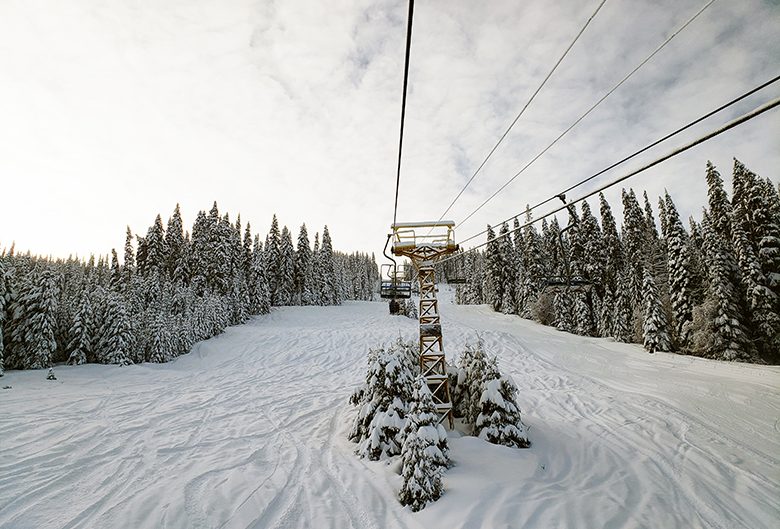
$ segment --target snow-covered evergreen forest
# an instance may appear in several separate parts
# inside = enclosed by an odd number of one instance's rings
[[[656,209],[645,192],[641,200],[632,188],[622,192],[623,219],[620,231],[610,205],[601,193],[597,213],[586,200],[564,226],[557,218],[543,219],[540,232],[533,223],[520,229],[520,221],[515,218],[513,229],[504,222],[497,234],[488,226],[488,244],[484,252],[467,252],[448,264],[450,275],[464,275],[468,283],[457,286],[456,301],[463,304],[489,304],[494,310],[527,318],[584,336],[611,337],[620,342],[642,343],[648,351],[674,351],[716,359],[778,364],[780,360],[780,193],[769,178],[761,178],[735,159],[733,171],[733,187],[729,197],[717,168],[707,162],[708,203],[699,219],[689,218],[686,226],[668,192],[657,200]],[[569,289],[549,287],[551,278],[566,278],[566,262],[570,265],[569,276],[589,285]],[[558,234],[570,224],[560,240]],[[533,220],[528,212],[526,222]]]
[[[124,365],[142,362],[166,362],[189,351],[193,343],[218,335],[228,326],[243,323],[253,315],[268,313],[271,306],[294,305],[338,305],[344,300],[371,300],[379,274],[373,255],[358,253],[349,255],[334,251],[327,226],[311,241],[304,223],[294,244],[290,229],[279,226],[275,214],[268,234],[263,240],[238,218],[235,223],[214,204],[210,212],[199,211],[191,231],[185,231],[178,204],[165,227],[159,214],[144,236],[134,235],[128,226],[122,264],[116,251],[98,258],[58,260],[28,255],[16,255],[13,248],[0,252],[0,370],[47,368],[58,362],[119,364]]]

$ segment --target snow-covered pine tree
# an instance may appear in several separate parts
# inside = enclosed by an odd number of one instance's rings
[[[726,245],[730,245],[732,240],[731,225],[732,208],[726,193],[723,187],[723,182],[719,173],[712,163],[708,160],[706,168],[706,179],[708,187],[708,200],[711,219],[712,227]]]
[[[266,261],[259,236],[255,236],[252,255],[252,261],[249,285],[249,291],[250,305],[252,314],[267,314],[270,310],[271,302],[268,281],[265,268]]]
[[[4,375],[4,328],[7,318],[8,320],[7,309],[11,300],[11,296],[10,273],[0,255],[0,376]]]
[[[674,326],[674,335],[682,349],[690,344],[689,325],[693,317],[694,298],[691,286],[691,262],[690,247],[687,234],[683,226],[672,198],[667,191],[665,195],[666,227],[666,240],[671,303]]]
[[[555,314],[555,320],[554,324],[558,330],[566,332],[574,332],[576,327],[574,309],[573,305],[574,301],[572,294],[567,290],[563,290],[555,293],[553,302]]]
[[[500,237],[498,244],[498,248],[500,255],[502,289],[501,306],[501,311],[505,314],[511,314],[516,313],[516,306],[514,289],[517,271],[514,247],[511,237],[509,235],[509,229],[507,223],[503,223],[499,233]]]
[[[583,249],[583,268],[582,272],[584,277],[595,283],[596,290],[602,295],[604,286],[600,284],[603,278],[606,265],[606,256],[604,248],[602,233],[596,218],[592,213],[589,205],[587,201],[583,201],[581,206],[582,210],[582,217],[579,224],[577,235],[580,239],[580,243]]]
[[[148,344],[148,349],[146,353],[146,361],[154,363],[164,363],[172,360],[175,356],[175,352],[173,351],[172,336],[166,316],[165,311],[160,310],[154,318],[150,330],[150,340]]]
[[[399,501],[416,512],[422,509],[429,503],[438,500],[443,492],[442,474],[449,462],[446,432],[439,423],[432,395],[424,378],[419,377],[416,381],[405,437],[401,452],[403,484],[399,493]]]
[[[284,225],[280,238],[279,256],[277,264],[278,276],[278,280],[276,294],[276,305],[289,305],[293,303],[294,285],[294,250],[291,238],[291,234],[287,227]]]
[[[401,429],[414,389],[413,384],[414,376],[405,348],[397,343],[385,349],[383,348],[368,352],[369,366],[363,391],[358,407],[358,413],[354,421],[349,437],[352,441],[358,443],[358,453],[373,460],[399,454],[402,442]]]
[[[633,341],[633,332],[632,323],[633,319],[632,302],[632,298],[630,292],[630,276],[628,271],[624,271],[619,275],[617,291],[612,317],[612,335],[617,341],[629,343]]]
[[[593,312],[589,303],[587,293],[583,292],[574,293],[574,308],[573,312],[574,320],[574,327],[573,332],[582,336],[593,336],[595,333],[595,326]]]
[[[614,308],[615,302],[612,290],[606,289],[603,297],[600,302],[597,315],[597,335],[601,337],[609,337],[613,336],[613,324],[612,320],[614,312]]]
[[[522,287],[522,305],[519,312],[520,316],[528,319],[532,318],[532,312],[538,298],[545,276],[544,259],[543,255],[542,240],[534,224],[529,224],[533,219],[529,208],[527,205],[525,221],[527,225],[524,229],[524,235],[523,239],[525,245],[522,252],[522,260],[524,273]]]
[[[766,360],[775,363],[780,359],[780,312],[775,308],[778,304],[777,296],[768,286],[768,281],[761,268],[755,247],[750,241],[745,230],[746,226],[744,207],[742,203],[735,203],[733,210],[733,243],[742,277],[742,282],[745,292],[752,324],[753,333]]]
[[[279,289],[281,273],[279,266],[281,262],[281,236],[276,215],[274,213],[271,228],[267,236],[264,250],[266,267],[265,268],[271,300],[271,306],[279,306]]]
[[[648,231],[645,221],[644,213],[640,207],[633,189],[626,192],[624,188],[622,194],[624,218],[622,229],[622,239],[628,274],[628,286],[633,306],[641,306],[641,287],[643,280],[648,247],[647,242],[647,235]]]
[[[517,388],[511,378],[501,376],[497,364],[497,358],[489,360],[489,367],[486,371],[486,377],[483,383],[483,391],[480,398],[480,411],[475,424],[475,433],[479,438],[491,443],[516,448],[526,448],[530,446],[527,436],[525,427],[521,420],[521,412],[516,400]]]
[[[153,225],[149,229],[145,238],[146,258],[144,262],[145,266],[142,273],[149,275],[155,273],[163,274],[166,268],[167,253],[161,216],[158,214]]]
[[[129,285],[132,275],[134,274],[136,265],[135,260],[135,253],[132,242],[133,240],[133,236],[129,226],[127,226],[126,235],[126,239],[124,249],[124,260],[123,267],[124,281],[125,285]]]
[[[93,348],[94,338],[92,334],[94,326],[93,311],[88,292],[84,289],[80,295],[78,308],[74,316],[74,320],[69,333],[71,338],[67,348],[69,353],[68,364],[79,365],[86,363],[94,357]]]
[[[476,345],[467,344],[460,358],[458,384],[460,389],[461,401],[458,407],[463,416],[465,423],[473,425],[481,409],[480,400],[483,389],[483,383],[488,365],[488,360],[483,348],[482,340],[478,340]]]
[[[173,278],[178,264],[182,257],[184,240],[183,223],[178,202],[172,215],[168,220],[167,229],[165,233],[165,248],[167,252],[165,269],[168,278]]]
[[[297,302],[302,305],[311,305],[313,302],[313,295],[311,287],[312,267],[312,251],[309,242],[307,230],[304,223],[300,229],[297,244],[297,250],[295,254],[295,264],[294,268],[295,286],[295,290]]]
[[[130,353],[132,345],[131,322],[124,302],[118,294],[110,292],[105,296],[105,307],[96,354],[96,359],[99,363],[126,365],[131,364]]]
[[[604,274],[600,282],[605,289],[610,289],[613,293],[617,292],[618,279],[624,263],[623,248],[618,232],[615,219],[613,215],[609,204],[602,193],[599,193],[600,203],[600,212],[605,258]]]
[[[253,260],[253,240],[250,223],[246,225],[242,242],[241,268],[248,285],[250,279]]]
[[[320,293],[321,297],[321,304],[326,305],[338,305],[342,302],[339,296],[336,281],[336,273],[334,265],[333,251],[331,238],[327,226],[323,228],[322,245],[318,257],[318,272],[322,278],[322,289]]]
[[[745,207],[746,233],[747,237],[752,240],[756,248],[761,269],[767,281],[767,285],[775,294],[780,302],[780,218],[776,212],[780,207],[777,200],[773,195],[765,191],[766,187],[763,181],[754,173],[748,170],[742,163],[735,159],[734,170],[735,202],[738,197]],[[774,307],[780,313],[780,303]]]
[[[512,258],[515,273],[512,288],[515,306],[514,307],[514,313],[520,315],[522,311],[522,307],[524,303],[524,299],[523,284],[526,273],[523,264],[523,256],[525,245],[523,231],[520,227],[519,219],[516,216],[513,220],[513,247],[514,251]]]
[[[667,352],[671,350],[671,341],[668,330],[668,325],[662,302],[651,273],[645,270],[645,275],[643,283],[643,291],[645,302],[645,307],[643,327],[643,339],[644,347],[651,353],[658,351],[665,351]]]
[[[695,337],[694,341],[699,344],[704,343],[709,345],[708,349],[695,352],[716,359],[734,361],[752,361],[754,356],[751,343],[745,331],[744,316],[740,309],[739,294],[737,288],[737,267],[732,253],[724,241],[720,231],[711,222],[706,214],[702,224],[705,238],[705,251],[710,277],[708,295],[704,303],[713,309],[712,319],[697,332],[710,334],[711,338]]]
[[[16,343],[21,345],[21,350],[17,352],[20,361],[15,367],[26,369],[38,369],[51,367],[52,361],[52,356],[56,350],[55,331],[56,322],[55,317],[59,290],[57,273],[46,264],[39,263],[31,270],[21,288],[18,302],[22,309],[15,331],[17,335]]]
[[[503,298],[504,286],[504,276],[503,278],[504,267],[500,245],[500,241],[495,241],[495,233],[489,225],[487,231],[487,240],[488,242],[485,257],[486,264],[485,285],[483,289],[485,296],[485,302],[491,305],[494,311],[500,311]]]

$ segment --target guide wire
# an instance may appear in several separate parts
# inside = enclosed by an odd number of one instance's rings
[[[764,88],[773,84],[780,80],[780,75],[779,75],[744,93],[715,109],[709,112],[642,148],[616,162],[592,175],[582,180],[538,203],[526,209],[523,213],[532,211],[579,187],[592,180],[632,159],[665,141],[675,136],[696,125],[718,113],[734,105]],[[463,240],[462,239],[461,244],[468,242],[488,232],[484,230]],[[494,225],[500,225],[513,219],[520,215],[514,215]]]
[[[478,249],[488,244],[502,239],[522,229],[560,212],[566,209],[571,205],[582,201],[620,183],[692,148],[756,117],[763,113],[780,105],[780,96],[737,118],[714,130],[707,134],[677,148],[663,156],[592,191],[576,199],[570,201],[566,204],[524,224],[510,230],[505,234],[496,236],[495,238],[477,245],[464,252],[440,259],[437,264],[446,262]]]
[[[702,7],[678,29],[673,32],[670,36],[613,87],[607,92],[594,104],[548,145],[536,155],[522,168],[481,204],[461,221],[458,224],[459,227],[467,221],[507,187],[518,177],[550,149],[555,145],[614,92],[657,54],[676,36],[686,28],[708,8],[717,0],[710,0]]]

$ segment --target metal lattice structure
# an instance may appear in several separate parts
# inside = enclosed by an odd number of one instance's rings
[[[447,421],[449,428],[453,427],[452,403],[449,389],[442,335],[442,331],[437,299],[434,266],[436,260],[459,249],[454,240],[454,221],[432,221],[430,222],[396,223],[391,226],[393,243],[392,250],[394,255],[408,257],[417,271],[420,294],[419,313],[419,344],[421,373],[425,378],[433,396],[440,422]],[[425,235],[415,230],[428,231]]]

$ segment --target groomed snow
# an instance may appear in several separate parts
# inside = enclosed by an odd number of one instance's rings
[[[721,363],[665,353],[647,354],[640,347],[569,335],[481,307],[441,306],[448,357],[478,335],[519,387],[518,398],[533,446],[525,451],[493,446],[472,437],[450,438],[451,456],[456,466],[445,474],[445,496],[415,515],[394,500],[401,481],[391,466],[358,460],[345,436],[354,410],[346,402],[351,391],[363,378],[366,348],[378,342],[416,336],[416,321],[387,315],[387,304],[352,302],[340,307],[284,307],[195,347],[191,354],[165,365],[57,367],[57,382],[45,381],[46,371],[8,372],[0,383],[13,389],[0,391],[0,528],[349,528],[676,528],[770,528],[779,523],[780,368]]]

